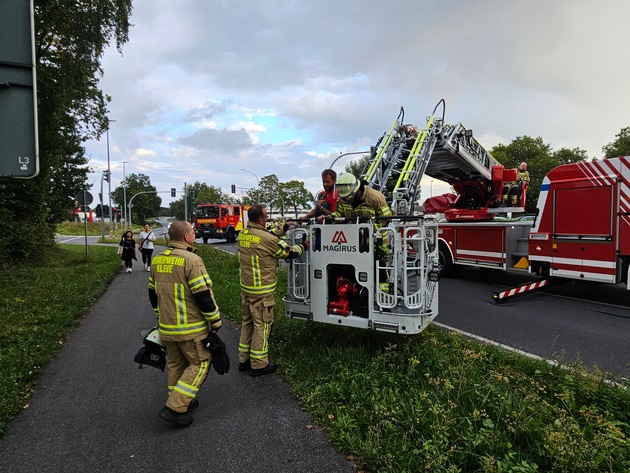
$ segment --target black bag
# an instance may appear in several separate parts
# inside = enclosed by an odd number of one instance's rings
[[[217,334],[211,332],[204,342],[205,347],[212,353],[212,365],[215,371],[220,375],[222,375],[230,371],[230,361],[227,352],[225,343],[221,340]]]
[[[144,345],[134,357],[134,361],[139,364],[139,369],[141,369],[145,364],[159,369],[164,372],[166,365],[166,358],[164,350],[161,346],[147,338],[154,331],[151,331],[143,340]]]

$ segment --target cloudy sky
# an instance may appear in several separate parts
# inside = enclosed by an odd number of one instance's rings
[[[538,0],[518,1],[496,0],[267,0],[135,0],[132,25],[122,56],[112,49],[105,57],[101,87],[111,98],[109,139],[113,189],[123,179],[123,160],[126,173],[145,173],[159,192],[201,181],[230,193],[231,183],[241,188],[255,188],[258,178],[274,173],[282,182],[298,179],[313,193],[321,188],[320,173],[341,153],[366,150],[390,127],[402,105],[406,122],[422,127],[440,99],[446,100],[446,123],[464,123],[487,149],[525,135],[541,138],[555,150],[565,147],[585,149],[590,157],[601,157],[601,147],[613,141],[621,129],[630,125],[630,3],[626,0]],[[96,170],[90,180],[99,188],[101,172],[107,168],[106,137],[86,144],[91,166]],[[448,191],[448,185],[424,179],[422,198]],[[339,159],[334,168],[341,172],[351,157]],[[164,206],[175,199],[160,193]]]

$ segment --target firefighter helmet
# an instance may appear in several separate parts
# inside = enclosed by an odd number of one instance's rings
[[[164,347],[164,344],[161,342],[159,334],[159,330],[156,326],[154,328],[142,331],[141,335],[145,338],[143,339],[151,342],[161,347]]]
[[[339,192],[339,197],[344,199],[352,197],[359,189],[360,185],[360,181],[351,173],[342,174],[338,180],[336,185]]]

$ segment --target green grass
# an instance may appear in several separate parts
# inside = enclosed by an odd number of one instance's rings
[[[558,366],[507,353],[497,348],[472,342],[455,333],[447,333],[433,327],[414,337],[403,337],[342,327],[289,320],[283,314],[281,298],[287,279],[281,276],[281,284],[277,294],[276,316],[271,343],[271,357],[281,365],[281,374],[291,385],[294,392],[320,425],[326,429],[332,442],[339,451],[349,454],[364,471],[421,472],[477,471],[490,472],[527,472],[544,471],[563,472],[630,471],[630,394],[627,389],[611,385],[602,373],[591,372],[580,366]],[[235,257],[205,246],[199,250],[216,285],[214,291],[222,312],[235,321],[240,321],[238,266]]]
[[[64,343],[64,339],[90,307],[103,293],[120,264],[120,260],[112,257],[111,248],[90,246],[87,264],[85,260],[85,249],[81,246],[64,245],[49,253],[43,261],[38,261],[37,265],[24,263],[20,266],[7,267],[0,269],[0,433],[4,432],[8,420],[26,404],[31,393],[31,385],[43,368],[55,355]]]
[[[281,366],[280,373],[319,426],[325,429],[334,447],[350,456],[364,472],[423,472],[626,472],[630,470],[630,394],[628,389],[610,384],[602,373],[591,372],[579,366],[556,366],[511,354],[432,327],[417,336],[408,337],[286,319],[281,299],[286,289],[286,277],[281,273],[270,357]],[[31,383],[59,349],[67,335],[106,288],[119,263],[107,248],[90,247],[89,265],[84,262],[84,247],[65,244],[38,265],[0,269],[0,430],[29,400]],[[203,244],[198,247],[214,282],[215,295],[224,316],[240,322],[240,295],[237,258]]]

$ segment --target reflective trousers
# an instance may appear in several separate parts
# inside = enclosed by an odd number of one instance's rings
[[[169,396],[165,405],[175,411],[181,413],[186,412],[190,403],[195,397],[199,389],[205,380],[209,370],[211,361],[211,353],[204,347],[202,342],[208,335],[204,334],[194,339],[179,342],[167,341],[163,342],[166,348],[167,366],[167,377]]]
[[[268,364],[269,339],[273,323],[275,295],[273,292],[265,295],[252,295],[241,292],[242,325],[239,346],[239,362],[243,363],[250,359],[252,369],[260,369],[265,368]]]

